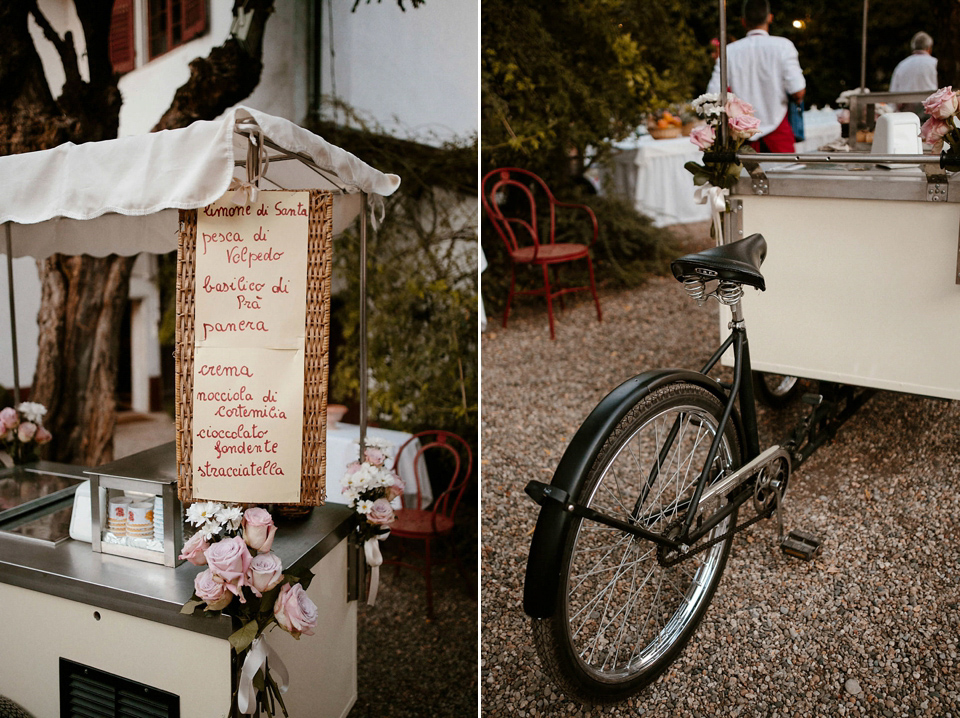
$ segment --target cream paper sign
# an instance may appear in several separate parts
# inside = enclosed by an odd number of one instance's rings
[[[305,327],[309,205],[309,192],[261,191],[255,201],[241,207],[232,203],[232,193],[198,212],[195,271],[195,342],[193,392],[193,494],[198,499],[251,503],[295,503],[300,501],[302,441]]]

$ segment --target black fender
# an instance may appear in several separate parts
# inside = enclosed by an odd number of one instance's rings
[[[567,447],[556,469],[550,484],[573,497],[577,496],[606,439],[631,408],[653,391],[668,384],[687,382],[707,389],[725,404],[727,400],[726,392],[716,381],[701,373],[679,369],[661,369],[644,372],[622,383],[601,400],[584,421]],[[559,586],[562,554],[567,536],[575,517],[555,501],[547,501],[541,508],[531,543],[526,572],[524,590],[524,612],[533,618],[548,618],[554,613]],[[738,435],[742,444],[743,431],[737,411],[732,413]]]

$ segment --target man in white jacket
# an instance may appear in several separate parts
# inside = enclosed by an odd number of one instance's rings
[[[799,102],[805,94],[805,80],[800,67],[796,48],[789,39],[769,35],[769,27],[773,19],[767,0],[744,0],[742,20],[747,32],[746,37],[727,46],[727,73],[728,89],[752,105],[760,122],[759,133],[752,138],[751,144],[757,151],[794,153],[794,137],[787,117],[788,95]],[[710,94],[720,91],[720,70],[718,61],[707,89]]]

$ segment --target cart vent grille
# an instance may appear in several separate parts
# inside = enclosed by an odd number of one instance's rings
[[[71,661],[60,657],[60,718],[180,718],[180,700],[179,696]]]

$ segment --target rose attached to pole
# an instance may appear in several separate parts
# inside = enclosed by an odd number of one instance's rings
[[[721,215],[728,209],[726,199],[730,190],[738,181],[741,167],[736,153],[753,150],[744,144],[758,131],[760,122],[754,115],[754,108],[748,103],[728,92],[726,105],[721,108],[719,94],[709,93],[700,96],[691,104],[704,123],[691,131],[690,140],[704,152],[703,163],[687,162],[684,167],[692,174],[697,190],[695,196],[698,203],[706,203],[710,207],[712,220],[711,237],[722,242]],[[720,124],[726,116],[728,139],[725,144],[721,138]]]
[[[951,85],[938,90],[923,101],[924,111],[930,116],[921,127],[920,134],[923,141],[931,145],[933,153],[941,155],[941,169],[954,170],[960,169],[960,125],[958,125],[958,114],[960,114],[960,92],[953,91]]]
[[[391,444],[378,443],[368,436],[362,462],[349,463],[341,481],[342,493],[348,500],[348,505],[359,514],[357,530],[359,539],[364,548],[365,560],[371,571],[367,603],[371,606],[375,604],[379,582],[379,568],[383,561],[378,542],[385,540],[389,535],[389,526],[396,518],[392,503],[403,495],[404,487],[403,480],[387,466]]]

